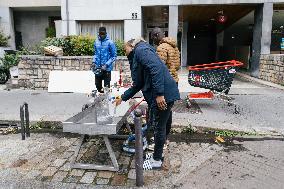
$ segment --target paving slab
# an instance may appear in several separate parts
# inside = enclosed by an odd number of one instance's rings
[[[284,110],[284,91],[279,89],[260,84],[255,82],[236,77],[229,93],[230,97],[234,98],[233,102],[237,104],[239,112],[236,115],[234,106],[230,106],[225,102],[217,99],[209,100],[204,100],[200,99],[195,101],[195,102],[202,112],[194,113],[173,113],[173,124],[176,126],[190,126],[220,129],[224,129],[251,132],[265,133],[274,134],[272,133],[284,134],[284,117],[281,115]],[[181,80],[184,81],[187,76],[181,76]],[[187,92],[191,92],[189,88]]]
[[[124,172],[94,171],[74,169],[70,169],[69,160],[62,166],[53,166],[55,161],[58,164],[63,162],[60,158],[53,160],[46,157],[53,156],[63,156],[68,151],[74,142],[70,142],[68,147],[66,140],[75,141],[78,139],[73,136],[65,136],[65,134],[38,134],[32,133],[31,137],[24,141],[21,140],[20,134],[8,135],[0,135],[0,147],[1,151],[0,162],[0,188],[3,186],[14,189],[15,188],[22,188],[24,189],[33,187],[38,188],[96,188],[103,186],[111,188],[111,186],[123,186],[128,187],[135,185],[135,169],[128,170],[130,169],[125,168]],[[153,188],[152,184],[163,178],[169,179],[178,174],[183,173],[182,169],[185,166],[195,166],[200,165],[195,161],[201,162],[210,159],[211,155],[218,152],[221,148],[215,145],[203,144],[191,144],[171,142],[169,148],[169,153],[167,153],[170,159],[173,159],[170,169],[166,170],[145,172],[145,187]],[[38,169],[42,164],[46,164],[47,161],[50,165],[44,169]],[[130,165],[133,157],[128,159],[128,166]],[[216,146],[216,148],[210,150],[209,151],[209,146]],[[48,153],[42,153],[47,149],[53,149],[48,151]],[[115,150],[122,150],[115,147]],[[188,164],[189,161],[195,164]]]
[[[283,188],[284,182],[283,178],[284,174],[283,164],[284,160],[283,154],[284,152],[284,142],[276,140],[265,140],[256,142],[246,141],[239,143],[239,147],[230,148],[217,154],[210,159],[193,172],[185,175],[180,181],[175,184],[179,188],[185,189],[190,188],[230,188],[234,189],[239,188],[247,189],[250,188],[270,188],[279,189]]]

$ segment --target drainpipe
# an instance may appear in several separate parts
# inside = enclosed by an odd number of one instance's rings
[[[70,1],[66,0],[66,14],[67,28],[67,36],[69,36],[69,2]]]

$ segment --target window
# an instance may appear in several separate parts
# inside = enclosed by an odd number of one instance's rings
[[[79,22],[79,33],[83,35],[88,34],[92,35],[97,36],[97,35],[99,28],[99,27],[103,26],[106,27],[107,32],[111,40],[115,41],[116,40],[123,40],[124,38],[124,26],[123,21],[83,21]]]

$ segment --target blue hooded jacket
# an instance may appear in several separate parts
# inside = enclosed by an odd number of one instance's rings
[[[93,64],[95,64],[97,68],[101,68],[102,66],[106,65],[106,71],[112,71],[113,67],[113,62],[115,62],[117,56],[117,52],[116,47],[113,41],[111,40],[110,39],[108,35],[107,35],[105,39],[101,40],[102,39],[98,36],[94,44],[94,49],[95,53],[93,59]]]
[[[175,81],[169,72],[168,69],[156,53],[154,48],[145,42],[141,42],[136,45],[134,49],[128,58],[129,58],[132,79],[133,83],[132,87],[125,91],[122,96],[122,100],[126,101],[132,97],[141,90],[146,101],[147,101],[148,105],[152,107],[156,106],[156,96],[164,96],[167,103],[176,101],[180,99],[179,91],[177,85]]]

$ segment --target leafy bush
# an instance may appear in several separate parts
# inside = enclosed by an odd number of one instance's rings
[[[64,48],[65,46],[66,41],[65,40],[64,38],[57,38],[53,37],[51,38],[46,38],[45,40],[41,41],[40,47],[43,49],[43,47],[49,46],[52,45],[59,47],[60,47]]]
[[[120,40],[116,40],[115,43],[117,50],[117,55],[120,56],[125,56],[124,42]]]
[[[73,35],[71,36],[67,36],[63,38],[58,38],[54,37],[52,38],[47,38],[40,43],[39,46],[39,50],[37,51],[30,51],[24,48],[23,49],[20,53],[24,55],[24,54],[28,54],[29,52],[33,54],[42,54],[44,53],[43,49],[44,47],[53,45],[54,46],[60,47],[63,49],[64,55],[65,56],[90,56],[94,55],[94,47],[95,37],[88,35]],[[124,43],[124,42],[120,40],[116,40],[115,43],[117,50],[117,55],[120,56],[125,56]]]
[[[8,46],[8,41],[10,38],[10,36],[5,36],[3,32],[1,30],[0,33],[0,46],[6,46],[4,47]]]
[[[88,35],[84,36],[81,35],[77,36],[73,35],[75,36],[69,36],[62,38],[47,38],[41,42],[40,47],[42,54],[43,52],[43,48],[47,46],[53,45],[54,46],[61,47],[63,50],[65,56],[76,56],[93,55],[93,46],[95,39],[95,38]]]
[[[19,62],[19,58],[18,54],[9,54],[5,53],[4,57],[2,58],[1,59],[3,65],[5,69],[8,69],[14,66],[17,66]]]
[[[90,56],[94,54],[94,44],[95,38],[89,35],[83,36],[84,35],[81,35],[77,36],[70,36],[70,42],[73,48],[73,52],[72,55],[75,56],[79,56],[90,55]]]
[[[56,35],[56,31],[54,27],[47,27],[46,30],[46,37],[51,38],[51,37],[55,37]]]
[[[58,38],[52,37],[54,38],[46,38],[45,40],[41,41],[40,45],[39,46],[39,52],[40,50],[41,54],[44,54],[44,47],[51,46],[51,45],[55,46],[60,47],[62,48],[65,56],[66,56],[70,55],[73,49],[72,45],[71,45],[69,37],[65,38]]]
[[[38,50],[33,51],[28,49],[29,48],[21,47],[17,53],[19,55],[38,55],[42,53],[37,49],[39,48],[34,48]]]
[[[74,47],[72,43],[71,42],[71,37],[73,36],[67,36],[63,38],[61,38],[59,39],[63,40],[61,45],[58,47],[61,47],[63,50],[64,56],[72,56],[74,55],[73,50],[74,52]],[[52,44],[55,46],[56,46],[56,44]],[[54,38],[57,39],[58,39],[58,38]]]

